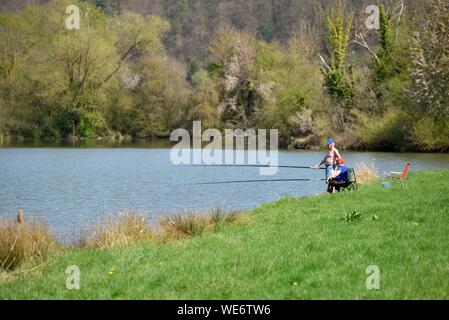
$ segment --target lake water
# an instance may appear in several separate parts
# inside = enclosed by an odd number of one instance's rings
[[[247,168],[235,167],[230,168],[175,166],[171,164],[169,145],[162,143],[145,143],[102,147],[89,145],[80,147],[50,147],[43,145],[0,148],[0,217],[15,218],[18,208],[22,208],[26,218],[36,218],[44,221],[51,226],[60,239],[68,239],[81,230],[86,230],[105,216],[129,210],[141,213],[146,211],[151,218],[163,214],[193,210],[221,207],[231,210],[238,209],[249,209],[285,196],[303,196],[325,191],[325,185],[323,181],[300,182],[281,182],[223,185],[189,185],[194,183],[238,180],[307,178],[322,179],[325,172],[317,170],[279,169],[277,175],[272,177],[260,177],[258,168]],[[360,163],[373,164],[383,176],[391,171],[402,171],[405,161],[412,161],[411,171],[433,168],[449,168],[449,154],[364,153],[347,152],[343,153],[350,167]],[[324,152],[301,151],[293,152],[279,152],[279,165],[311,166],[323,158]]]

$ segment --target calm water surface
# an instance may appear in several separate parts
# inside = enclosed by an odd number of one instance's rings
[[[325,189],[324,182],[277,182],[250,184],[185,186],[197,182],[267,179],[259,176],[258,168],[229,168],[173,166],[170,160],[170,151],[165,144],[130,144],[124,147],[102,148],[42,147],[0,148],[0,217],[15,217],[18,208],[23,208],[26,217],[42,219],[51,226],[61,240],[69,238],[81,230],[86,230],[106,216],[128,210],[139,212],[146,212],[152,217],[172,212],[184,212],[188,210],[213,208],[219,206],[230,210],[253,208],[261,204],[273,201],[284,196],[301,196],[314,194]],[[380,173],[384,175],[391,171],[402,171],[405,161],[412,161],[412,171],[433,168],[449,168],[449,154],[352,153],[343,154],[351,167],[359,163],[374,164]],[[323,158],[324,152],[298,151],[300,152],[279,152],[279,164],[286,165],[311,166]],[[269,178],[278,179],[289,178],[308,178],[319,179],[323,177],[323,171],[313,170],[280,169],[277,175]]]

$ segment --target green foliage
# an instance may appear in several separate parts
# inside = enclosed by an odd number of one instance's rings
[[[380,36],[380,46],[375,59],[372,59],[371,66],[373,70],[373,79],[378,91],[382,95],[387,94],[390,89],[389,82],[394,81],[395,78],[406,84],[408,79],[409,55],[408,57],[409,47],[407,40],[410,37],[409,32],[409,26],[404,23],[395,24],[391,22],[385,11],[383,4],[380,8],[380,28],[379,32]],[[394,38],[393,34],[397,36]]]
[[[188,110],[189,96],[189,90],[184,67],[175,61],[167,57],[148,57],[135,66],[135,72],[140,79],[139,85],[135,89],[134,97],[133,122],[131,133],[134,137],[144,138],[157,137],[166,137],[170,135],[171,130],[187,124],[183,123],[184,117]]]
[[[265,98],[258,116],[265,127],[278,128],[280,135],[280,145],[284,147],[294,147],[298,144],[305,146],[313,145],[326,131],[321,129],[324,124],[318,116],[320,110],[319,106],[323,103],[321,90],[322,76],[319,70],[310,60],[307,53],[310,48],[299,43],[297,39],[293,39],[285,49],[276,45],[259,44],[256,59],[256,64],[259,71],[259,90]]]
[[[411,142],[416,146],[422,151],[432,152],[439,151],[449,151],[449,120],[435,119],[432,115],[424,114],[419,114],[420,118],[414,122],[412,127]]]
[[[101,136],[107,135],[108,128],[104,125],[104,120],[101,115],[97,112],[93,111],[84,111],[80,116],[78,127],[78,131],[80,136],[84,138],[91,137],[96,135],[101,134]]]
[[[330,44],[332,48],[332,52],[331,56],[332,60],[332,69],[336,71],[343,71],[347,68],[346,60],[348,47],[350,38],[350,34],[352,27],[353,19],[353,15],[346,19],[344,14],[341,10],[341,8],[336,10],[333,14],[327,16],[327,25],[329,29],[329,35],[328,39]]]
[[[362,217],[363,216],[362,213],[361,213],[356,210],[353,210],[349,212],[345,212],[344,217],[340,220],[348,223],[353,223],[359,221]]]
[[[407,141],[407,134],[410,121],[408,114],[396,108],[390,108],[384,115],[366,115],[360,112],[357,113],[358,123],[355,130],[355,136],[358,148],[366,150],[377,150],[402,151],[411,145],[407,144],[398,145],[397,141]]]
[[[170,30],[170,26],[168,22],[162,18],[157,16],[147,16],[145,17],[137,13],[129,12],[125,12],[112,19],[111,33],[115,34],[118,38],[117,48],[118,53],[122,60],[128,59],[134,55],[151,54],[159,53],[160,54],[164,52],[164,50],[161,39],[165,33]]]
[[[191,84],[195,85],[193,78],[195,74],[199,72],[200,71],[200,67],[197,62],[196,60],[193,60],[187,73],[187,79]]]
[[[378,53],[376,58],[373,62],[374,74],[374,80],[376,84],[382,84],[386,80],[392,76],[395,67],[393,63],[392,53],[393,47],[392,38],[392,27],[388,18],[385,11],[385,7],[381,4],[380,9],[380,49]]]
[[[111,107],[111,97],[109,93],[119,89],[122,84],[121,71],[125,69],[132,58],[138,55],[153,54],[164,55],[161,38],[168,29],[168,25],[162,18],[150,16],[145,18],[136,14],[126,13],[108,20],[100,9],[86,2],[76,2],[65,0],[52,0],[40,10],[29,8],[25,9],[13,16],[5,15],[0,18],[0,27],[8,29],[4,33],[11,35],[10,43],[5,48],[5,62],[1,62],[5,77],[1,84],[0,101],[6,101],[22,109],[6,110],[7,123],[3,124],[8,130],[18,135],[41,137],[89,137],[110,135],[110,130],[106,120]],[[68,30],[64,28],[65,11],[60,10],[61,6],[65,7],[74,3],[80,8],[81,14],[81,30]],[[26,22],[34,20],[33,30]],[[30,19],[31,11],[38,17]],[[13,51],[14,55],[6,54]],[[20,68],[16,67],[20,61]]]
[[[366,100],[355,112],[357,120],[354,131],[356,139],[355,145],[359,148],[365,149],[402,151],[413,147],[409,140],[413,118],[407,112],[410,101],[408,92],[410,80],[409,68],[410,62],[408,38],[410,38],[410,23],[405,21],[403,16],[399,19],[388,16],[385,6],[380,5],[380,14],[379,46],[370,50],[371,56],[367,78],[370,78],[363,85],[359,85],[356,100]]]
[[[27,138],[91,138],[110,136],[165,137],[178,127],[190,128],[192,120],[201,120],[206,128],[274,128],[279,130],[281,147],[304,148],[320,146],[327,135],[337,137],[341,147],[383,150],[448,150],[447,135],[448,91],[448,30],[445,26],[449,11],[445,1],[431,0],[428,6],[409,5],[399,18],[389,1],[380,8],[380,33],[371,32],[366,39],[370,55],[352,45],[353,13],[358,1],[320,3],[310,0],[310,7],[284,0],[276,1],[259,0],[257,7],[238,0],[226,3],[220,0],[208,2],[166,0],[131,5],[128,1],[106,0],[85,1],[51,0],[42,5],[12,6],[0,16],[0,32],[4,41],[0,49],[0,136]],[[65,7],[76,4],[81,9],[81,30],[65,30]],[[329,63],[320,71],[318,55],[327,49]],[[323,22],[315,12],[324,8],[329,13]],[[145,14],[156,11],[162,17]]]
[[[332,13],[327,16],[328,38],[328,42],[330,46],[331,54],[331,63],[327,69],[323,69],[325,76],[324,81],[324,85],[326,92],[341,108],[346,109],[351,108],[351,100],[354,94],[354,85],[351,78],[350,69],[347,60],[347,56],[351,30],[353,25],[353,15],[347,16],[342,6],[338,6]],[[344,118],[343,122],[347,122],[349,115],[347,111],[343,111]],[[340,130],[344,129],[340,124]]]
[[[379,10],[380,33],[381,45],[382,49],[384,53],[383,54],[387,55],[391,54],[392,46],[392,29],[390,21],[386,13],[384,5],[380,5]]]
[[[191,81],[195,88],[192,98],[192,107],[188,114],[188,123],[195,121],[202,120],[202,125],[206,128],[221,128],[222,124],[219,119],[218,109],[217,108],[219,104],[219,88],[214,80],[206,70],[200,69],[193,75],[192,74]]]
[[[4,79],[15,76],[18,68],[26,57],[27,53],[34,43],[32,36],[33,36],[33,31],[28,21],[21,16],[17,15],[10,15],[2,13],[0,15],[0,34],[2,34],[2,40],[4,44],[0,48],[0,76]]]
[[[345,102],[353,96],[353,83],[348,77],[346,73],[341,71],[336,70],[332,70],[326,73],[325,80],[324,84],[326,88],[326,92],[334,99],[339,102]]]
[[[100,7],[102,11],[109,15],[115,14],[119,11],[120,3],[121,0],[93,0],[91,1],[99,7]]]

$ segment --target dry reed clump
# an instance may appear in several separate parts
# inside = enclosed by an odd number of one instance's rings
[[[92,234],[88,236],[84,243],[86,247],[103,250],[126,247],[139,242],[151,240],[152,236],[152,232],[149,225],[147,216],[128,212],[125,212],[116,217],[108,219],[103,225],[97,228]]]
[[[58,247],[57,243],[52,233],[43,223],[33,222],[26,224],[20,224],[10,221],[0,221],[0,271],[13,271],[21,267],[27,263],[43,263],[55,253]]]
[[[216,231],[221,227],[225,225],[238,223],[244,221],[242,213],[228,213],[221,209],[215,209],[205,213],[191,213],[174,215],[162,218],[158,221],[159,229],[158,238],[163,241],[177,240],[182,238],[198,236],[206,232],[212,232]]]
[[[380,178],[376,168],[375,168],[374,164],[371,164],[371,166],[369,166],[363,163],[362,163],[357,166],[356,170],[357,182],[361,185],[363,185],[371,183],[379,180]]]

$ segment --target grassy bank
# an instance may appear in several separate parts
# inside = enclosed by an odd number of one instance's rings
[[[340,299],[449,298],[449,170],[423,172],[411,175],[407,190],[400,187],[382,189],[379,183],[364,187],[358,192],[297,199],[284,199],[272,204],[265,205],[248,213],[249,219],[246,223],[225,225],[216,232],[207,232],[189,239],[163,243],[143,242],[125,249],[121,248],[105,250],[85,249],[73,249],[60,252],[45,265],[31,272],[4,274],[0,289],[0,299],[62,298],[67,299],[117,298],[174,299],[323,299],[336,298]],[[377,265],[381,273],[381,290],[370,291],[366,289],[367,266]],[[80,268],[80,290],[71,291],[66,289],[66,267],[75,264]],[[354,211],[360,218],[353,218]]]

